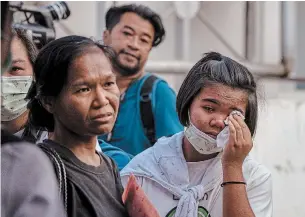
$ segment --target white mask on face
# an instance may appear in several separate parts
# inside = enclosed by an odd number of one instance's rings
[[[190,116],[189,119],[190,124],[186,129],[184,133],[186,137],[188,140],[192,145],[200,154],[204,154],[206,155],[221,152],[227,143],[229,139],[230,134],[229,133],[229,126],[226,126],[217,136],[217,140],[211,137],[205,133],[199,130],[191,121]],[[244,120],[244,116],[238,111],[232,111],[229,115],[237,114],[243,118]],[[224,121],[226,125],[228,124],[228,118]]]
[[[17,76],[7,77],[1,76],[2,87],[1,90],[1,121],[9,121],[13,120],[17,118],[24,113],[27,109],[27,100],[25,100],[25,98],[33,80],[33,76]]]

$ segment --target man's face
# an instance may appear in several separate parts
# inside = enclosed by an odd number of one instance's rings
[[[54,100],[53,113],[55,121],[55,129],[59,125],[63,128],[76,134],[82,136],[93,136],[111,132],[117,116],[119,105],[119,90],[116,83],[116,77],[111,68],[111,64],[100,49],[96,48],[91,48],[82,55],[75,59],[69,69],[66,83],[58,97]]]
[[[114,65],[118,71],[121,75],[126,76],[133,75],[143,70],[145,64],[148,58],[149,53],[152,47],[154,36],[154,28],[150,22],[131,12],[127,12],[121,16],[120,22],[109,32],[107,29],[104,33],[104,43],[109,46],[113,48],[116,53],[117,57],[114,61]]]
[[[239,110],[245,117],[245,114],[248,102],[248,94],[244,91],[240,89],[234,89],[228,86],[220,84],[214,84],[209,86],[202,89],[199,93],[194,99],[190,107],[190,117],[193,124],[200,130],[215,139],[218,134],[225,126],[224,121],[230,114],[234,110]]]

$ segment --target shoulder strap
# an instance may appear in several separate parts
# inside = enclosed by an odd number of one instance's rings
[[[155,81],[159,78],[153,75],[150,75],[144,82],[141,89],[140,96],[140,110],[141,118],[143,125],[145,133],[152,146],[154,144],[156,140],[155,135],[155,128],[153,112],[152,107],[151,98],[152,100],[152,94],[151,96],[153,86]]]
[[[39,143],[38,145],[45,154],[46,154],[53,164],[58,181],[59,189],[59,194],[61,194],[63,198],[64,207],[67,214],[68,199],[67,180],[67,176],[65,166],[61,158],[55,149],[52,148],[48,146],[48,144],[43,143]]]

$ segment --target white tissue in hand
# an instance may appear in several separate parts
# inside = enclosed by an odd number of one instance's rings
[[[216,139],[217,147],[224,148],[225,146],[228,142],[230,135],[230,133],[228,123],[228,116],[224,122],[226,126],[222,131],[218,134]],[[245,119],[243,115],[242,116],[241,112],[235,110],[231,112],[229,116],[236,114],[238,115],[244,119]]]
[[[229,130],[229,126],[227,126],[218,134],[216,139],[217,147],[224,148],[225,146],[228,142],[230,134]]]

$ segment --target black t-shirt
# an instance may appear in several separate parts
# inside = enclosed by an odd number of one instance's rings
[[[85,164],[81,161],[67,148],[58,144],[51,140],[45,140],[44,143],[55,150],[59,155],[61,157],[66,169],[67,177],[67,191],[68,195],[67,204],[67,209],[68,217],[123,217],[128,216],[127,212],[122,201],[122,197],[123,189],[118,171],[114,161],[102,153],[99,153],[101,161],[101,164],[97,167]]]

